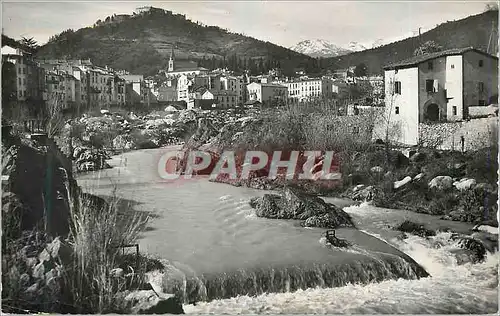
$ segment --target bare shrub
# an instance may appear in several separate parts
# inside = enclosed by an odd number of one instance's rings
[[[71,242],[74,253],[72,265],[65,273],[65,283],[68,288],[66,292],[71,294],[71,301],[77,306],[82,306],[84,310],[99,313],[113,312],[117,309],[116,294],[124,289],[125,283],[119,284],[110,276],[110,272],[119,265],[120,245],[132,243],[136,240],[149,218],[143,215],[121,213],[118,206],[119,200],[114,194],[111,203],[96,208],[97,205],[87,198],[80,202],[77,209],[71,215],[70,219],[72,228],[71,237]],[[136,278],[142,278],[138,274]]]

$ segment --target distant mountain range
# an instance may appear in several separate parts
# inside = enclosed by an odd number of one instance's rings
[[[322,58],[342,56],[351,53],[365,50],[370,48],[374,48],[385,44],[384,40],[380,39],[375,41],[372,43],[367,43],[363,44],[358,42],[352,41],[344,46],[340,46],[333,43],[329,41],[322,39],[315,39],[313,40],[304,40],[293,46],[290,49],[303,54],[316,58],[322,57]]]
[[[174,46],[176,58],[202,61],[203,65],[220,65],[214,59],[223,61],[223,65],[234,64],[233,68],[248,69],[248,64],[255,64],[255,72],[268,70],[274,67],[280,67],[286,75],[294,73],[294,69],[304,69],[313,75],[330,70],[345,68],[364,63],[369,73],[381,73],[383,65],[411,57],[415,49],[425,41],[435,41],[445,49],[472,46],[486,51],[489,47],[491,53],[498,54],[498,31],[492,32],[498,29],[498,11],[489,11],[463,19],[444,23],[418,36],[411,36],[405,39],[379,39],[369,43],[351,42],[344,46],[337,45],[325,40],[312,40],[302,41],[290,49],[240,34],[233,33],[215,26],[208,26],[189,20],[184,15],[161,9],[152,8],[147,11],[130,15],[114,15],[98,21],[92,26],[76,30],[67,30],[53,37],[37,51],[37,58],[90,58],[96,65],[105,65],[139,74],[153,74],[166,66],[171,50]],[[316,57],[325,57],[317,61]]]
[[[323,62],[329,65],[329,69],[344,69],[350,66],[354,66],[364,63],[367,67],[368,72],[373,74],[382,73],[384,65],[408,58],[413,56],[415,50],[423,43],[427,41],[433,41],[440,45],[445,49],[460,48],[472,46],[479,49],[494,55],[498,55],[498,22],[499,18],[498,11],[491,10],[462,19],[443,23],[434,28],[422,33],[421,36],[413,36],[387,44],[380,42],[375,44],[381,46],[351,53],[346,55],[340,55],[328,58]]]
[[[347,49],[336,45],[332,43],[325,40],[319,39],[314,40],[306,40],[300,42],[294,46],[290,47],[290,49],[295,51],[315,58],[322,57],[332,57],[349,54],[354,50]]]

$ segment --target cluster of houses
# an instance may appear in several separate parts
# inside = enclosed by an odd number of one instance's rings
[[[10,47],[2,42],[2,66],[11,65],[12,75],[8,78],[15,89],[16,101],[44,101],[54,97],[63,102],[64,107],[76,109],[108,108],[114,105],[127,105],[176,104],[181,108],[223,109],[245,106],[276,106],[307,101],[314,99],[338,99],[343,95],[350,94],[353,86],[369,88],[371,99],[368,106],[380,105],[384,107],[386,121],[398,125],[399,130],[397,142],[412,145],[419,143],[419,124],[433,122],[454,122],[467,121],[473,114],[495,106],[498,114],[498,57],[471,47],[447,50],[415,57],[388,65],[384,69],[384,76],[377,76],[357,78],[353,75],[353,69],[338,70],[330,75],[317,78],[310,78],[299,72],[295,78],[283,78],[277,70],[258,76],[238,75],[226,70],[209,70],[189,61],[176,61],[173,49],[168,62],[168,68],[160,71],[156,76],[145,77],[94,65],[88,60],[36,60],[22,47]],[[356,116],[359,100],[347,99],[349,104],[347,114]],[[6,80],[4,71],[4,90]]]
[[[38,106],[50,99],[60,101],[61,108],[79,110],[104,108],[113,105],[126,105],[146,102],[148,98],[148,91],[142,75],[132,75],[124,71],[115,71],[106,67],[99,67],[92,64],[90,60],[35,60],[30,52],[20,47],[11,47],[6,45],[2,47],[2,67],[10,67],[11,73],[4,73],[3,83],[5,87],[7,81],[14,89],[14,100],[22,102],[27,102],[34,106]]]
[[[298,73],[296,78],[284,78],[280,75],[279,70],[273,70],[268,73],[257,76],[241,75],[235,75],[231,72],[226,70],[209,70],[201,67],[197,67],[195,63],[175,60],[174,52],[172,51],[169,60],[167,70],[161,71],[161,75],[146,79],[151,87],[151,91],[158,101],[184,101],[188,108],[200,108],[207,109],[230,108],[240,106],[251,106],[260,105],[269,106],[303,102],[316,98],[325,99],[331,99],[337,97],[343,93],[349,94],[349,86],[357,84],[366,84],[371,86],[374,94],[383,96],[383,77],[379,76],[351,79],[348,69],[338,73],[338,76],[324,76],[320,78],[311,78]]]
[[[330,99],[337,98],[341,95],[347,96],[352,85],[368,84],[377,95],[383,95],[383,78],[379,76],[353,79],[350,70],[337,71],[334,75],[317,78],[310,78],[299,72],[296,78],[283,78],[278,69],[258,76],[236,75],[232,72],[222,69],[210,71],[190,61],[176,61],[173,48],[168,63],[168,67],[154,76],[147,77],[109,68],[95,65],[89,60],[47,60],[35,59],[29,51],[20,45],[12,45],[2,44],[2,65],[9,63],[14,70],[8,78],[15,87],[15,97],[17,101],[44,102],[50,98],[60,100],[63,108],[74,109],[79,113],[88,109],[108,108],[114,106],[165,104],[174,104],[186,108],[219,109],[232,108],[240,106],[269,106],[303,102],[313,99]]]

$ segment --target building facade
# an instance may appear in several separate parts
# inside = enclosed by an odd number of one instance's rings
[[[33,58],[31,54],[24,51],[22,49],[5,46],[2,49],[2,64],[9,63],[12,67],[12,76],[8,79],[12,81],[12,86],[15,90],[13,92],[14,96],[17,101],[44,101],[47,96],[45,86],[45,71]]]
[[[328,78],[317,78],[315,79],[307,79],[290,81],[284,83],[288,90],[288,97],[290,101],[295,102],[303,102],[312,99],[325,98],[329,99],[333,97],[333,81]]]
[[[411,58],[385,67],[385,95],[386,119],[392,126],[397,141],[404,144],[415,145],[419,142],[418,136],[419,132],[418,127],[419,123],[431,122],[458,121],[468,119],[468,108],[474,106],[486,106],[498,96],[498,58],[476,49],[470,48],[453,49]]]
[[[260,83],[254,82],[247,85],[248,97],[248,101],[253,102],[259,102],[264,105],[269,106],[280,104],[285,104],[287,100],[288,94],[288,90],[287,86],[278,84]]]

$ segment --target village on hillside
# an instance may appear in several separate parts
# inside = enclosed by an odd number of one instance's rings
[[[2,33],[2,310],[11,313],[107,313],[130,314],[342,312],[347,313],[492,313],[498,309],[498,170],[498,38],[491,34],[486,47],[443,47],[440,43],[415,37],[416,47],[407,58],[399,58],[396,49],[380,70],[367,68],[368,61],[342,67],[331,61],[293,53],[317,66],[314,71],[301,65],[286,73],[278,60],[248,57],[225,56],[219,63],[182,56],[178,43],[169,43],[154,73],[134,73],[64,52],[64,58],[39,57],[40,47],[32,37],[13,38]],[[167,10],[145,7],[132,15],[114,15],[87,29],[140,21],[136,16],[174,19],[182,27],[192,22]],[[359,52],[348,51],[344,57],[359,56]]]

